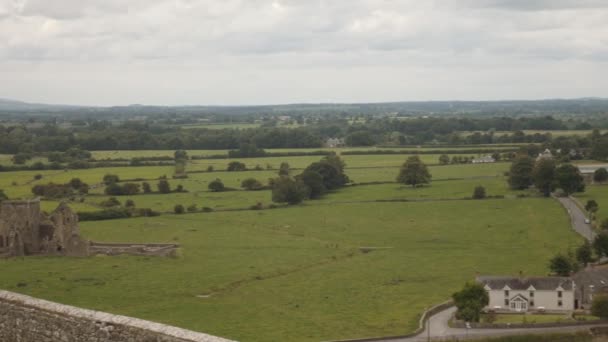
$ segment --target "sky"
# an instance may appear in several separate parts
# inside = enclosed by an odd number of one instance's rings
[[[528,99],[594,97],[608,97],[608,0],[213,0],[0,0],[0,97],[35,102],[88,105],[115,105],[140,104],[163,105],[232,105],[294,103]]]

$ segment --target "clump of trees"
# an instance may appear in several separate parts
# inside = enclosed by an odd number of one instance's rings
[[[227,153],[229,158],[245,158],[262,157],[266,155],[266,153],[263,148],[258,148],[257,145],[249,143],[245,143],[240,145],[239,149],[235,150],[231,150]]]
[[[462,290],[453,294],[452,298],[456,307],[457,307],[456,318],[462,320],[469,322],[479,322],[483,308],[489,303],[489,296],[481,284],[475,283],[466,283]]]
[[[343,187],[350,182],[349,178],[344,172],[345,164],[338,155],[328,155],[319,161],[311,164],[298,175],[292,178],[288,174],[284,174],[275,179],[271,180],[272,194],[272,198],[273,202],[280,203],[297,204],[306,199],[317,199],[329,191]]]
[[[264,185],[261,182],[254,178],[246,178],[248,179],[244,179],[241,183],[241,187],[249,191],[261,190],[264,189]]]
[[[533,178],[532,173],[534,166],[534,160],[530,156],[523,154],[519,154],[513,161],[509,171],[508,183],[511,188],[517,190],[523,190],[528,188],[533,182]]]
[[[431,180],[431,175],[427,167],[418,156],[410,156],[402,166],[400,171],[397,177],[397,182],[401,183],[415,187],[420,186],[424,184],[429,184]]]
[[[116,183],[112,183],[107,185],[104,191],[106,195],[118,196],[125,195],[136,195],[140,193],[140,184],[134,183],[128,183],[120,184]]]
[[[67,198],[76,195],[86,195],[89,191],[89,185],[83,182],[77,178],[73,178],[71,181],[65,184],[57,184],[53,183],[43,184],[38,184],[32,187],[31,191],[34,195],[43,197],[48,198],[52,198],[56,199],[61,198]]]
[[[583,192],[585,189],[585,183],[579,169],[574,165],[566,163],[559,165],[551,158],[541,158],[535,162],[528,154],[521,154],[513,160],[509,173],[508,182],[511,188],[517,190],[523,190],[534,184],[543,195],[548,197],[557,188],[561,189],[565,195],[569,195],[575,192]]]
[[[441,154],[438,160],[440,165],[446,165],[450,163],[450,159],[448,155],[446,154]]]
[[[556,165],[553,159],[546,158],[542,158],[536,162],[533,168],[532,173],[533,182],[536,187],[545,197],[549,197],[551,193],[555,190],[556,183],[555,178],[556,169]]]

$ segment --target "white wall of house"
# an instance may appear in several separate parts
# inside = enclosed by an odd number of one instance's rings
[[[574,291],[570,290],[561,290],[562,296],[559,299],[558,290],[551,291],[543,290],[538,290],[532,291],[534,294],[533,299],[530,295],[530,291],[514,290],[508,290],[509,294],[505,297],[505,290],[488,290],[489,300],[488,309],[496,309],[500,306],[500,310],[511,310],[510,303],[505,303],[505,299],[509,300],[509,301],[519,295],[527,299],[529,304],[528,311],[538,310],[539,307],[543,307],[547,311],[570,311],[574,310]],[[561,300],[561,306],[558,304]],[[534,305],[532,306],[532,301]]]

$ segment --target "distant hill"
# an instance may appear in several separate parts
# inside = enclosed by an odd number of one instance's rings
[[[578,99],[513,100],[503,101],[437,101],[362,103],[335,103],[267,105],[245,106],[207,106],[203,105],[185,106],[156,106],[141,104],[122,106],[100,107],[88,106],[58,105],[31,103],[7,99],[0,99],[0,113],[34,113],[42,115],[60,112],[85,114],[90,113],[103,113],[131,115],[172,113],[177,114],[207,114],[211,113],[228,115],[267,114],[285,115],[294,114],[323,114],[338,113],[361,114],[427,115],[471,114],[476,115],[545,115],[568,114],[603,114],[608,113],[608,99],[602,98],[582,98]]]

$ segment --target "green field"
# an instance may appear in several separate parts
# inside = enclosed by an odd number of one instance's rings
[[[81,227],[86,237],[97,241],[177,242],[183,245],[180,257],[173,259],[130,257],[50,258],[33,257],[0,261],[0,287],[56,301],[159,321],[244,341],[312,341],[369,336],[402,334],[416,328],[419,314],[425,308],[446,299],[477,272],[491,274],[515,274],[524,265],[526,274],[546,274],[546,261],[556,252],[578,245],[581,240],[570,230],[566,215],[557,203],[549,199],[505,199],[501,200],[404,203],[366,203],[311,205],[264,211],[225,212],[83,223]],[[364,253],[358,249],[363,246],[388,247]],[[208,298],[196,297],[211,294]]]
[[[151,208],[164,214],[159,217],[81,223],[82,231],[87,239],[110,242],[176,242],[181,244],[180,256],[172,259],[133,257],[48,258],[36,257],[0,260],[0,287],[64,303],[163,322],[243,341],[312,341],[403,334],[416,329],[419,316],[425,308],[445,300],[477,272],[491,274],[514,274],[522,270],[528,274],[547,274],[547,260],[557,252],[577,247],[582,240],[570,230],[567,215],[555,200],[536,197],[533,191],[513,191],[508,188],[504,174],[510,166],[506,163],[429,166],[434,182],[417,190],[394,182],[406,155],[359,155],[342,157],[347,164],[345,172],[355,184],[330,193],[318,200],[305,202],[299,206],[258,211],[242,210],[258,203],[271,205],[271,190],[247,191],[239,189],[242,179],[253,177],[265,184],[276,175],[281,162],[289,162],[294,175],[321,156],[240,159],[250,168],[260,164],[262,171],[224,172],[229,160],[195,160],[188,163],[189,178],[172,180],[173,167],[118,167],[77,170],[0,172],[0,187],[12,198],[32,198],[31,189],[35,184],[64,183],[76,177],[93,186],[87,196],[69,203],[76,211],[96,211],[107,197],[101,184],[104,174],[118,174],[123,181],[149,182],[155,191],[159,176],[167,175],[172,188],[182,185],[188,192],[182,193],[116,196],[122,203],[131,198],[139,208]],[[97,152],[96,158],[129,158],[135,156],[157,156],[174,151],[119,151]],[[178,215],[170,214],[176,204],[213,208],[215,212]],[[217,178],[235,190],[217,193],[208,191],[207,184]],[[501,197],[485,200],[468,200],[477,185],[485,186],[488,196]],[[53,210],[60,201],[44,199],[42,206],[45,211]],[[430,165],[437,162],[438,154],[423,154],[420,158]],[[604,194],[591,186],[587,195]],[[215,172],[198,172],[212,165]],[[362,251],[359,247],[380,247]],[[43,179],[33,179],[39,173]]]
[[[594,199],[598,203],[599,209],[596,215],[600,222],[604,219],[608,219],[608,183],[603,185],[588,185],[584,193],[577,193],[575,198],[579,199],[583,206],[588,200]]]

